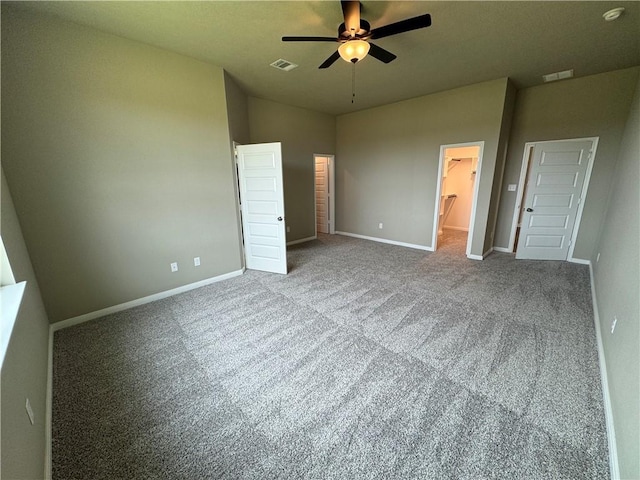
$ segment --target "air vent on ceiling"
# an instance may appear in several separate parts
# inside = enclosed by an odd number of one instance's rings
[[[278,60],[270,64],[273,67],[281,70],[288,71],[289,71],[297,67],[298,67],[298,65],[283,59],[278,59]]]
[[[559,72],[551,73],[552,74],[543,75],[543,78],[544,82],[550,82],[565,79],[574,77],[573,76],[573,69],[569,70],[567,70]]]

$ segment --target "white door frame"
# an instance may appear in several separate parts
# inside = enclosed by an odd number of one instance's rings
[[[432,250],[436,251],[437,247],[438,227],[439,222],[440,202],[445,155],[446,149],[466,147],[479,147],[478,159],[475,177],[468,235],[467,237],[466,256],[473,259],[479,258],[471,255],[471,246],[475,225],[477,200],[481,175],[482,161],[485,141],[475,141],[462,143],[443,145],[440,148],[439,163],[435,201],[434,216],[434,222],[432,240]]]
[[[577,236],[579,229],[586,196],[599,141],[599,137],[585,137],[580,138],[527,142],[524,148],[521,170],[518,185],[510,235],[508,247],[508,252],[514,252],[517,227],[524,199],[525,184],[530,161],[531,157],[531,153],[536,145],[555,142],[591,141],[592,145],[589,158],[586,172],[575,222],[571,236],[571,243],[566,260],[575,262],[579,260],[573,258],[573,254]]]
[[[242,201],[241,197],[238,160],[238,154],[237,147],[242,144],[232,140],[233,167],[234,185],[234,189],[236,192],[236,204],[238,223],[239,223],[238,228],[240,240],[241,265],[243,271],[246,270],[246,267],[244,229],[242,218],[242,207],[241,203]]]
[[[315,167],[316,169],[315,161],[316,157],[326,157],[328,160],[328,166],[327,170],[329,190],[329,234],[335,234],[335,197],[336,199],[335,190],[335,155],[329,154],[313,154],[313,180],[314,184],[313,188],[314,210],[314,223],[315,237],[316,239],[318,234],[317,227],[317,214],[316,191],[316,174]]]

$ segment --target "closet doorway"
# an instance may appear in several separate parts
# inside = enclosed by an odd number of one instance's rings
[[[335,182],[334,178],[335,174],[335,170],[334,165],[335,159],[334,155],[314,154],[314,181],[316,228],[316,234],[335,234]]]
[[[475,142],[442,146],[440,153],[438,184],[434,222],[433,246],[436,251],[439,243],[443,245],[451,241],[460,242],[461,240],[466,242],[465,253],[469,257],[472,243],[476,201],[484,142]]]

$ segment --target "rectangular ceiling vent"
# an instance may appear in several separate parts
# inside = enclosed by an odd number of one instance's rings
[[[543,75],[543,78],[544,82],[550,82],[565,79],[574,77],[573,76],[573,69],[569,70],[567,70],[559,72],[551,73],[552,74]]]
[[[279,59],[269,65],[273,67],[284,71],[289,71],[299,66],[283,59]]]

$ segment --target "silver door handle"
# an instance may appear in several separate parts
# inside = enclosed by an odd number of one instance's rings
[[[533,212],[533,209],[531,208],[527,208],[526,211],[529,212]]]
[[[277,218],[278,221],[282,221],[283,220],[283,216],[282,218],[281,216]]]

